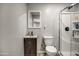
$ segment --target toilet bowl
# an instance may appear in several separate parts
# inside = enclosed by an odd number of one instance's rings
[[[44,40],[46,47],[45,46],[46,54],[49,56],[55,56],[57,52],[57,50],[54,46],[54,37],[52,36],[44,36]]]
[[[46,52],[48,56],[55,56],[57,52],[57,49],[53,46],[46,46]]]

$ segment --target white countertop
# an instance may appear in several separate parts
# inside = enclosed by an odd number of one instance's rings
[[[33,35],[35,36],[24,36],[24,38],[37,38],[37,35]]]

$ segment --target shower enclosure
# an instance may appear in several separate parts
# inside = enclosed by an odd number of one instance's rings
[[[60,22],[59,20],[60,24],[60,53],[64,56],[78,56],[79,54],[79,12],[64,12],[60,13]]]

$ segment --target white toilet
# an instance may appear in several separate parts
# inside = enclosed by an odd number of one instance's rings
[[[57,50],[54,46],[53,39],[54,41],[54,37],[52,36],[44,36],[44,41],[46,46],[45,50],[46,48],[46,54],[49,56],[55,56],[57,52]]]

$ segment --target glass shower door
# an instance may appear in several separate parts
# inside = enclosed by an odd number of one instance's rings
[[[71,29],[72,33],[71,42],[71,56],[79,56],[79,14],[78,13],[74,13],[72,14],[71,15]]]
[[[71,48],[70,50],[71,44],[71,35],[70,22],[70,14],[64,13],[60,15],[60,19],[61,17],[60,22],[60,51],[63,56],[69,56],[70,54]]]
[[[75,12],[77,13],[73,12],[75,13],[63,13],[59,15],[61,16],[60,19],[61,17],[60,22],[60,51],[62,55],[67,56],[79,56],[79,13]]]

